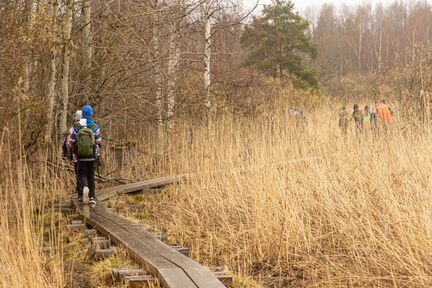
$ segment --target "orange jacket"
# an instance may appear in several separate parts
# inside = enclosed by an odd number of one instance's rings
[[[376,110],[378,115],[381,122],[385,124],[391,124],[393,121],[393,117],[391,113],[390,109],[386,104],[380,103],[376,105]]]

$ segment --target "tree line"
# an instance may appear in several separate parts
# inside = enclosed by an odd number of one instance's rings
[[[338,8],[330,4],[326,4],[319,8],[315,7],[307,10],[306,14],[312,24],[309,30],[318,49],[319,55],[315,65],[320,72],[324,81],[333,77],[356,73],[381,73],[391,69],[408,65],[416,56],[416,46],[430,44],[432,39],[432,4],[426,1],[395,1],[386,6],[380,3],[376,5],[362,4],[355,7],[343,6]]]

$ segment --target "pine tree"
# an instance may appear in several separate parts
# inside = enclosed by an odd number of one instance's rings
[[[307,68],[304,63],[305,56],[316,57],[316,49],[306,32],[309,26],[309,22],[301,17],[298,13],[294,11],[294,4],[289,0],[273,0],[272,4],[264,6],[262,16],[254,18],[251,24],[246,26],[241,38],[242,46],[247,49],[249,53],[244,63],[247,66],[254,67],[267,74],[284,79],[291,79],[296,87],[301,88],[317,88],[316,72]]]

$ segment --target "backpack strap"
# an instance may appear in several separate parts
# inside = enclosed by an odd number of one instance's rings
[[[75,132],[78,133],[78,131],[82,128],[84,127],[80,124],[78,123],[77,123],[73,125]]]

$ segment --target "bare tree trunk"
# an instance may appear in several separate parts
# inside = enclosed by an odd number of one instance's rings
[[[412,60],[414,60],[415,56],[415,38],[416,30],[417,26],[414,26],[414,28],[412,32]]]
[[[378,61],[378,70],[379,74],[381,72],[382,64],[382,24],[380,25],[379,40],[379,44]]]
[[[29,38],[31,34],[32,25],[33,11],[33,9],[34,1],[32,0],[28,0],[26,1],[27,25],[27,32]],[[24,71],[24,91],[26,92],[29,90],[30,86],[31,63],[31,57],[29,54],[25,64]]]
[[[52,141],[52,130],[54,123],[54,117],[55,95],[55,89],[57,72],[56,67],[57,58],[55,52],[53,52],[52,57],[50,61],[50,73],[48,85],[48,91],[47,95],[48,99],[48,105],[47,122],[48,128],[47,126],[46,140],[49,145],[53,144]]]
[[[163,132],[162,130],[163,126],[163,99],[162,88],[163,76],[161,72],[161,68],[155,64],[159,60],[160,56],[159,49],[159,25],[160,21],[156,12],[159,7],[159,0],[155,0],[154,22],[153,33],[153,54],[154,82],[155,86],[156,106],[157,111],[156,114],[157,120],[158,132],[159,138]]]
[[[83,89],[84,95],[84,103],[88,103],[89,90],[91,71],[93,50],[92,43],[92,34],[91,29],[92,31],[91,18],[91,9],[90,0],[82,0],[82,18],[83,32],[84,54],[84,63],[83,67],[84,71],[83,70],[84,76],[84,91]]]
[[[169,53],[168,69],[167,92],[167,111],[168,131],[172,132],[174,128],[173,119],[175,104],[175,86],[177,78],[178,65],[180,56],[179,38],[180,36],[180,25],[177,23],[172,23],[170,28]]]
[[[73,4],[74,0],[67,0],[66,5],[65,17],[64,22],[63,39],[64,43],[63,48],[63,65],[62,88],[62,108],[60,122],[60,140],[67,127],[66,125],[67,121],[67,117],[69,98],[69,85],[70,61],[70,56],[71,51],[70,47],[72,24],[72,12]]]
[[[163,105],[162,82],[162,76],[164,76],[160,73],[160,69],[155,69],[154,77],[155,89],[156,98],[157,120],[158,130],[159,134],[161,133],[160,129],[161,130],[163,126]],[[153,41],[154,49],[154,57],[155,59],[159,59],[159,37],[157,34],[157,29],[154,29],[154,37]]]
[[[363,41],[363,29],[361,23],[359,25],[359,30],[358,47],[358,53],[357,57],[358,65],[358,72],[361,72],[362,65],[361,64],[362,49]]]
[[[211,0],[207,0],[204,4],[205,14],[205,29],[204,31],[205,35],[204,62],[205,66],[204,75],[204,86],[206,91],[205,106],[210,109],[211,105],[211,55],[212,41],[212,37],[211,32],[212,34]]]
[[[55,89],[57,73],[57,55],[56,48],[55,45],[52,49],[50,63],[50,73],[48,85],[48,90],[47,95],[48,101],[47,124],[46,141],[49,146],[53,144],[52,137],[52,132],[54,124],[54,117],[55,95]],[[50,7],[50,12],[52,33],[55,33],[55,23],[57,4],[57,0],[51,0]]]

